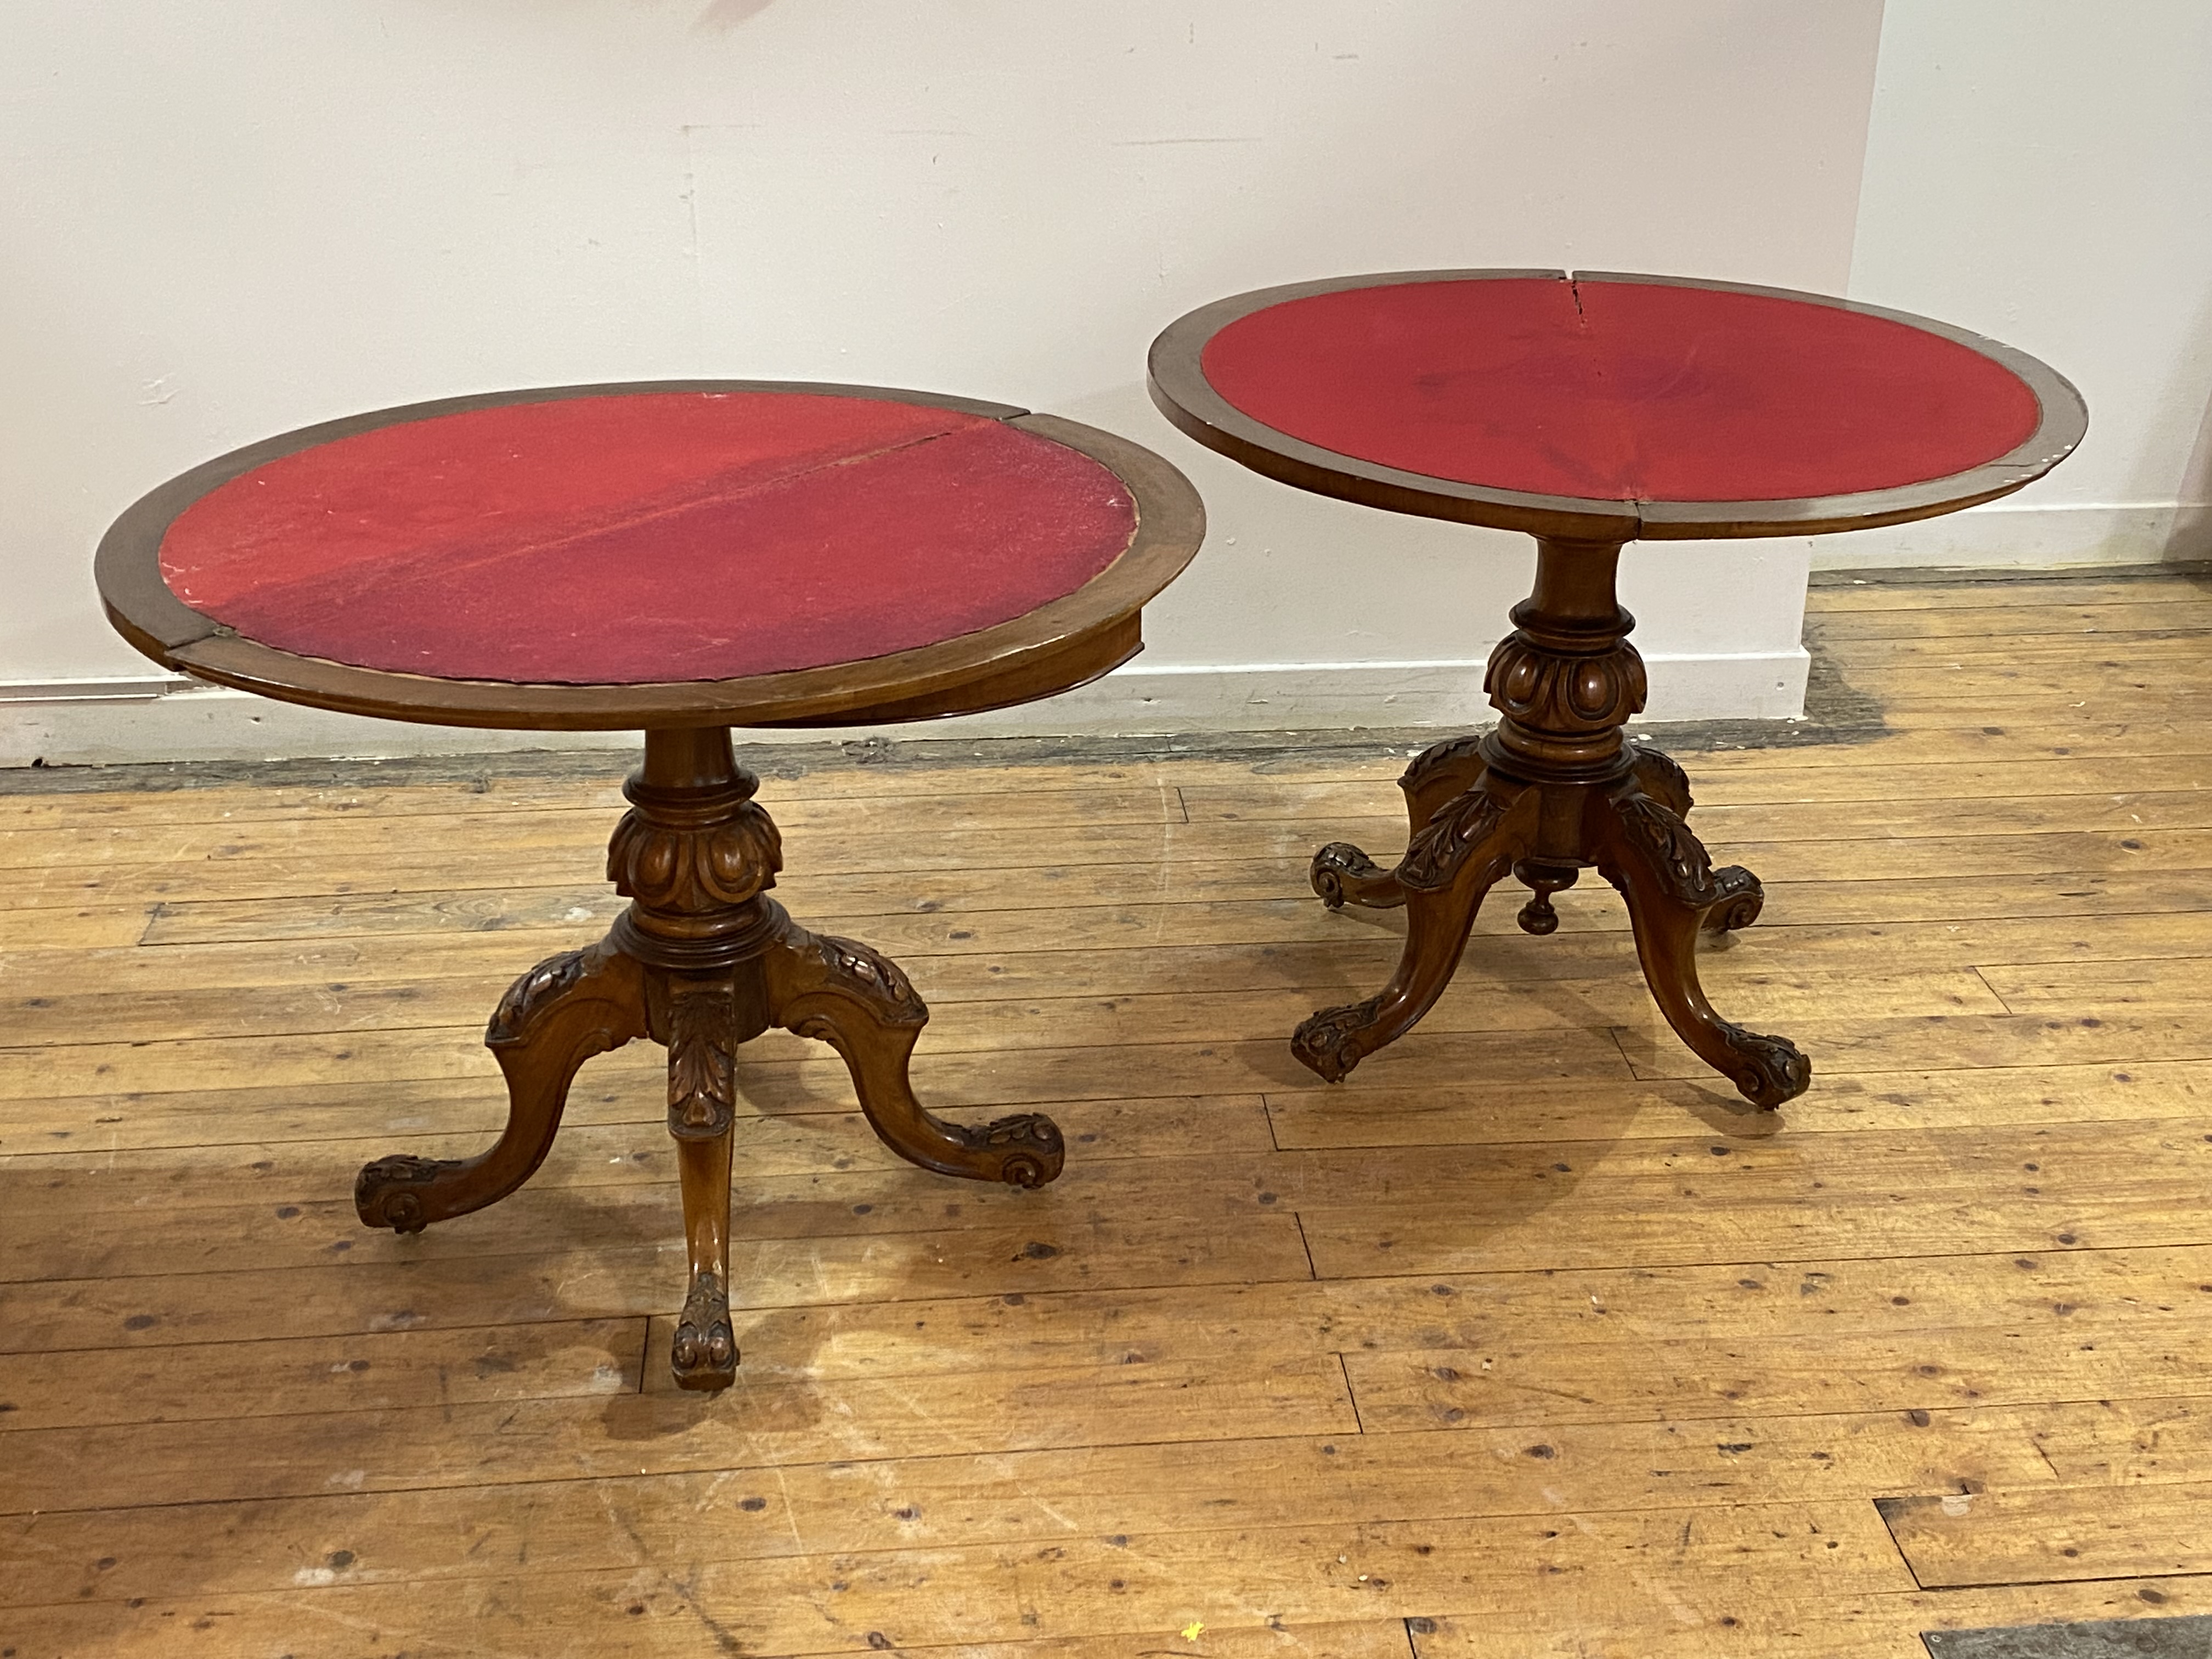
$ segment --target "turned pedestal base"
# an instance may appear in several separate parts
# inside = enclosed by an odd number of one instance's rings
[[[1741,866],[1717,869],[1685,821],[1692,804],[1683,770],[1655,748],[1623,740],[1621,727],[1645,702],[1644,664],[1627,638],[1634,619],[1616,603],[1615,580],[1620,544],[1541,540],[1535,592],[1513,611],[1516,629],[1492,653],[1485,684],[1502,720],[1489,734],[1442,742],[1417,757],[1401,779],[1413,830],[1407,851],[1395,870],[1383,870],[1355,846],[1332,843],[1313,858],[1312,887],[1329,907],[1406,908],[1408,935],[1399,968],[1382,991],[1358,1004],[1317,1012],[1294,1033],[1292,1053],[1323,1079],[1340,1081],[1365,1056],[1405,1034],[1433,1005],[1450,981],[1486,892],[1510,873],[1534,891],[1516,919],[1528,933],[1547,935],[1558,927],[1550,896],[1593,866],[1625,896],[1646,983],[1681,1040],[1756,1105],[1771,1109],[1804,1091],[1810,1063],[1787,1039],[1753,1033],[1718,1016],[1700,988],[1695,957],[1698,934],[1750,926],[1764,902],[1759,881]]]
[[[738,1359],[729,1312],[728,1237],[735,1050],[773,1026],[830,1042],[847,1060],[861,1107],[878,1135],[904,1158],[941,1174],[1033,1188],[1055,1178],[1063,1165],[1062,1136],[1049,1118],[1024,1113],[975,1128],[936,1119],[916,1101],[908,1079],[908,1058],[929,1012],[899,969],[863,944],[809,933],[764,895],[780,866],[780,838],[767,813],[751,799],[757,781],[735,763],[726,728],[648,732],[644,764],[624,790],[633,803],[610,843],[609,877],[632,902],[599,945],[550,957],[514,982],[491,1018],[485,1039],[506,1076],[510,1102],[507,1129],[489,1151],[465,1161],[393,1155],[369,1163],[356,1178],[356,1205],[364,1224],[406,1232],[495,1203],[529,1179],[552,1146],[573,1077],[587,1058],[647,1036],[668,1049],[668,1127],[677,1141],[690,1280],[671,1349],[674,1381],[690,1389],[729,1387]]]

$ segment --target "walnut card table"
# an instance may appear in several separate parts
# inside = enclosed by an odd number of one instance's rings
[[[1159,336],[1149,358],[1154,402],[1186,434],[1257,471],[1307,490],[1398,512],[1530,533],[1539,544],[1534,588],[1490,658],[1485,685],[1501,719],[1487,735],[1443,741],[1415,758],[1401,779],[1413,835],[1395,871],[1339,842],[1316,854],[1310,881],[1325,903],[1407,908],[1407,943],[1390,983],[1363,1003],[1318,1012],[1292,1037],[1296,1056],[1331,1081],[1414,1025],[1449,984],[1485,892],[1510,872],[1534,891],[1517,919],[1533,934],[1557,927],[1549,897],[1592,866],[1624,894],[1645,980],[1680,1038],[1758,1106],[1771,1108],[1804,1091],[1811,1068],[1793,1043],[1722,1019],[1700,990],[1694,953],[1699,932],[1748,926],[1764,902],[1759,883],[1740,866],[1717,869],[1685,821],[1692,803],[1681,769],[1620,728],[1645,703],[1645,674],[1614,587],[1620,550],[1630,540],[1807,535],[1898,523],[1954,511],[2018,490],[2070,453],[2087,426],[2083,401],[2061,376],[2027,355],[1941,323],[1815,295],[1631,274],[1483,270],[1375,274],[1246,293],[1193,311]],[[1387,608],[1409,600],[1381,581],[1350,585],[1338,601]]]
[[[1103,674],[1140,649],[1140,610],[1193,556],[1204,531],[1200,503],[1178,471],[1146,450],[1091,428],[1001,405],[885,389],[753,382],[690,382],[538,389],[419,404],[311,427],[232,453],[160,487],[127,510],[100,544],[96,574],[112,623],[148,656],[192,675],[300,704],[407,720],[477,727],[643,730],[645,750],[609,849],[609,878],[631,902],[600,943],[547,959],[513,984],[485,1036],[508,1085],[509,1121],[491,1149],[465,1161],[387,1156],[361,1170],[355,1197],[363,1223],[408,1231],[492,1204],[526,1181],[551,1146],[572,1079],[586,1058],[647,1036],[668,1048],[668,1126],[677,1141],[690,1278],[671,1356],[679,1385],[718,1389],[735,1376],[726,1253],[736,1048],[774,1025],[831,1043],[845,1059],[866,1117],[896,1152],[937,1173],[1035,1188],[1060,1172],[1063,1139],[1050,1119],[1028,1112],[976,1127],[937,1119],[915,1099],[908,1062],[928,1012],[901,970],[865,945],[808,933],[766,895],[781,865],[779,835],[731,746],[731,727],[873,724],[988,709],[1048,696]]]

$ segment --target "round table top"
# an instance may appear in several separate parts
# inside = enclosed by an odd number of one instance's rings
[[[1942,323],[1816,295],[1633,274],[1456,270],[1362,276],[1256,291],[1211,303],[1171,325],[1151,351],[1151,390],[1164,414],[1190,435],[1259,471],[1309,489],[1401,511],[1580,540],[1807,534],[1929,517],[2010,492],[2051,469],[2078,443],[2087,425],[2083,400],[2063,378],[2027,355]]]
[[[559,728],[871,723],[975,710],[1047,696],[1104,672],[1140,648],[1139,609],[1188,563],[1202,537],[1203,512],[1186,480],[1159,457],[1097,429],[1006,406],[878,388],[756,382],[687,382],[537,389],[411,405],[306,428],[232,453],[155,490],[121,517],[100,545],[97,573],[112,620],[141,650],[185,672],[289,701],[432,723]]]

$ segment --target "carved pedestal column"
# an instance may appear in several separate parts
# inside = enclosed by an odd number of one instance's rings
[[[1509,872],[1534,891],[1516,919],[1529,933],[1549,934],[1559,924],[1549,898],[1595,866],[1626,897],[1644,974],[1664,1015],[1684,1042],[1759,1106],[1772,1108],[1803,1091],[1810,1064],[1787,1040],[1752,1033],[1718,1017],[1698,986],[1694,951],[1698,933],[1745,927],[1757,918],[1763,896],[1756,878],[1738,866],[1717,870],[1684,820],[1692,804],[1682,769],[1655,748],[1624,741],[1621,727],[1645,702],[1644,665],[1628,638],[1634,619],[1617,604],[1615,579],[1620,544],[1540,540],[1535,591],[1511,612],[1516,628],[1493,651],[1485,683],[1500,723],[1484,737],[1449,739],[1417,757],[1401,780],[1413,829],[1407,852],[1395,870],[1384,871],[1355,846],[1332,843],[1314,856],[1311,885],[1329,907],[1407,908],[1408,939],[1397,970],[1383,991],[1359,1004],[1317,1012],[1294,1033],[1293,1054],[1332,1082],[1414,1024],[1448,986],[1485,893]]]
[[[365,1166],[356,1182],[356,1206],[364,1224],[408,1232],[496,1201],[526,1181],[550,1149],[574,1072],[587,1057],[647,1036],[668,1049],[668,1128],[678,1141],[690,1281],[671,1349],[674,1379],[685,1389],[720,1389],[733,1381],[738,1356],[729,1311],[728,1236],[737,1048],[774,1025],[830,1042],[847,1060],[861,1107],[881,1138],[904,1158],[939,1173],[1036,1188],[1060,1174],[1065,1150],[1058,1127],[1039,1114],[1019,1114],[978,1128],[940,1121],[921,1109],[908,1082],[908,1059],[928,1013],[900,969],[864,945],[810,934],[765,895],[780,867],[780,836],[753,795],[758,781],[736,763],[726,728],[648,732],[644,764],[624,787],[632,804],[609,845],[609,877],[630,903],[600,944],[549,958],[514,983],[493,1016],[486,1037],[509,1083],[507,1128],[490,1151],[467,1161],[389,1156]]]

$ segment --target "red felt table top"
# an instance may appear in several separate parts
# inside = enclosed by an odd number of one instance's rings
[[[2006,455],[2036,431],[2041,408],[2034,391],[2007,366],[1921,327],[1831,305],[1700,287],[1547,276],[1425,281],[1337,289],[1282,301],[1231,321],[1207,342],[1200,362],[1206,382],[1234,408],[1280,433],[1359,460],[1456,483],[1549,495],[1654,502],[1773,501],[1848,495],[1949,477]]]
[[[998,420],[923,404],[805,392],[602,394],[494,406],[381,427],[283,456],[220,485],[179,515],[160,544],[161,577],[189,606],[263,645],[358,666],[454,678],[598,684],[732,678],[858,660],[932,644],[1016,618],[1084,586],[1131,545],[1135,504],[1115,473],[1086,455]]]

